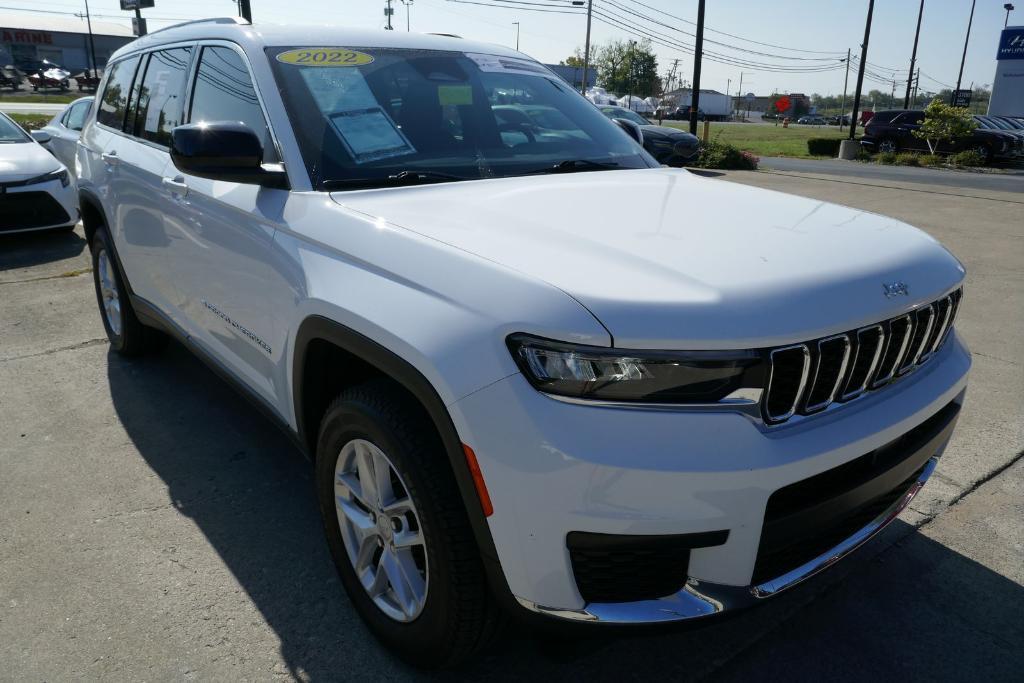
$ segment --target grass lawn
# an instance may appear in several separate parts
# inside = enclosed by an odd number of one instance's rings
[[[775,156],[813,158],[808,152],[806,141],[811,138],[841,138],[848,135],[848,127],[840,132],[837,126],[805,126],[792,124],[787,128],[771,125],[731,123],[727,124],[718,124],[711,122],[709,139],[715,139],[732,145],[743,151],[749,151],[759,156]],[[688,123],[673,121],[665,121],[663,124],[688,130]],[[698,136],[703,135],[703,122],[698,123]]]
[[[54,116],[46,114],[33,114],[11,113],[7,115],[25,129],[29,131],[44,127]]]
[[[69,103],[81,97],[93,94],[90,92],[80,92],[73,90],[63,93],[55,91],[51,92],[34,92],[30,89],[23,91],[3,91],[0,95],[0,101],[14,103],[39,103],[62,104]]]

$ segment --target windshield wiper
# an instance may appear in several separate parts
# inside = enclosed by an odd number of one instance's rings
[[[527,172],[523,175],[538,174],[544,174],[567,173],[592,170],[611,170],[621,167],[616,163],[595,161],[586,159],[569,159],[557,163],[551,166]]]
[[[326,189],[365,187],[414,185],[424,183],[462,181],[479,179],[440,172],[430,171],[403,170],[396,174],[383,177],[369,178],[357,178],[331,179],[322,181],[322,186]]]

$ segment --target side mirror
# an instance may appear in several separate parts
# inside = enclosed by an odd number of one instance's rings
[[[616,118],[612,120],[618,125],[632,138],[643,147],[644,139],[642,130],[640,126],[634,122],[623,118]]]
[[[284,189],[288,188],[287,176],[283,168],[262,164],[263,152],[262,143],[251,128],[241,123],[231,122],[184,124],[173,129],[171,136],[170,155],[175,167],[185,173],[198,177]]]
[[[31,137],[36,141],[41,144],[48,143],[52,139],[51,135],[47,132],[42,130],[35,130],[30,132]]]

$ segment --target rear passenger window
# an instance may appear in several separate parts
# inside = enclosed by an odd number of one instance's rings
[[[110,67],[110,71],[103,94],[100,98],[97,119],[99,123],[118,130],[122,130],[130,90],[138,61],[138,57],[133,57],[116,63]]]
[[[66,128],[76,131],[81,131],[84,125],[85,120],[92,103],[89,101],[83,101],[72,106],[69,110],[63,122]]]
[[[154,52],[150,55],[138,93],[137,105],[133,106],[134,112],[134,127],[129,126],[129,132],[144,139],[165,147],[170,145],[171,130],[182,123],[183,113],[183,97],[187,71],[191,57],[191,48],[185,47]]]
[[[202,51],[192,97],[190,122],[241,122],[250,127],[263,143],[264,161],[269,163],[277,160],[277,155],[247,67],[239,55],[229,47],[207,46]]]

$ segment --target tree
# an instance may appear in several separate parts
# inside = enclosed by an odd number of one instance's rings
[[[956,107],[943,103],[940,99],[934,99],[925,109],[925,119],[919,128],[912,131],[913,136],[926,140],[931,154],[935,154],[938,144],[943,141],[954,142],[957,138],[970,135],[978,125],[968,109]]]
[[[560,61],[561,65],[576,67],[584,67],[584,59],[583,52],[580,48],[576,48],[574,54]]]
[[[598,74],[598,84],[609,91],[622,95],[631,92],[640,97],[660,95],[661,85],[658,71],[657,58],[652,49],[650,41],[645,39],[632,45],[628,41],[614,40],[593,49],[592,63]]]

